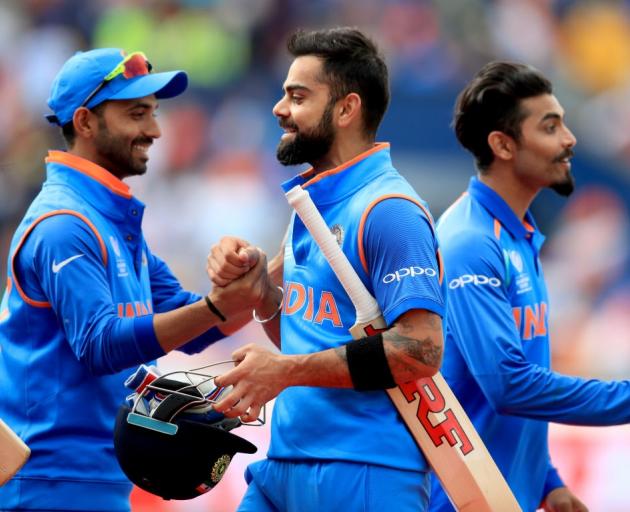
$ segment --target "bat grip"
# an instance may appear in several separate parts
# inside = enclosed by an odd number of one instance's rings
[[[298,185],[286,193],[289,204],[293,207],[319,247],[350,298],[356,309],[356,323],[364,323],[380,315],[380,309],[377,303],[358,276],[340,247],[335,236],[331,232],[320,213],[315,206],[309,194]]]

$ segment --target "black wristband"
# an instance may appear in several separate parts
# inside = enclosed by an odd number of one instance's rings
[[[205,299],[205,301],[209,310],[223,322],[225,322],[226,318],[212,302],[208,296],[206,294]]]
[[[347,362],[352,381],[355,389],[360,391],[379,390],[396,387],[396,383],[391,372],[385,353],[382,334],[378,334],[362,338],[351,342],[346,345],[346,354]]]

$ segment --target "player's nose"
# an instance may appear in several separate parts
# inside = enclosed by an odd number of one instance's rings
[[[274,106],[272,110],[273,115],[277,117],[288,117],[289,114],[288,103],[286,100],[286,96],[282,97]]]
[[[571,130],[567,127],[565,127],[563,142],[564,147],[571,148],[572,148],[576,145],[577,141],[576,137],[575,136]]]

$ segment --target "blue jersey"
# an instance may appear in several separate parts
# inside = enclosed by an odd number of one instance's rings
[[[444,309],[440,270],[436,254],[438,249],[429,214],[422,200],[392,166],[388,144],[380,144],[344,165],[314,177],[308,172],[284,184],[285,191],[300,183],[307,190],[362,281],[378,302],[387,324],[391,325],[402,314],[413,309],[431,310],[441,316]],[[333,460],[368,463],[408,470],[426,471],[427,464],[384,391],[357,392],[351,389],[292,387],[283,391],[275,401],[269,458],[298,460]],[[357,318],[354,307],[320,250],[300,220],[294,215],[290,224],[284,254],[284,277],[285,298],[281,321],[282,352],[286,354],[312,353],[347,344],[352,338],[348,331]]]
[[[440,217],[437,227],[448,285],[448,305],[446,317],[445,355],[442,372],[481,436],[524,511],[535,511],[549,491],[564,484],[550,462],[547,439],[549,421],[587,425],[610,425],[630,422],[630,381],[605,382],[561,375],[550,370],[550,351],[548,331],[549,303],[539,253],[544,240],[529,211],[522,223],[497,193],[474,177],[467,192]],[[430,511],[454,510],[434,477]]]
[[[88,161],[64,152],[51,151],[47,160],[47,180],[16,231],[10,247],[7,286],[0,308],[0,415],[32,449],[31,458],[14,479],[0,489],[0,510],[56,509],[89,511],[96,510],[120,511],[129,509],[128,496],[132,487],[120,469],[113,453],[113,428],[115,416],[127,393],[123,385],[129,367],[152,360],[164,354],[153,331],[153,313],[168,311],[200,299],[197,295],[184,291],[166,265],[148,249],[140,229],[144,205],[132,196],[127,186],[104,169]],[[222,336],[218,330],[213,330],[187,345],[187,351],[197,351]]]

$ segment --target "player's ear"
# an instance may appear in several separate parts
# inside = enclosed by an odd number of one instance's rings
[[[337,119],[337,123],[341,128],[346,127],[360,119],[361,115],[361,108],[362,104],[361,97],[356,93],[350,93],[337,102],[335,109]]]
[[[72,120],[75,133],[78,137],[85,138],[90,138],[93,136],[98,125],[98,120],[96,115],[88,109],[84,107],[79,107],[74,113]]]
[[[516,148],[516,144],[513,138],[503,132],[494,130],[488,135],[487,142],[495,157],[502,160],[509,160],[513,158]]]

